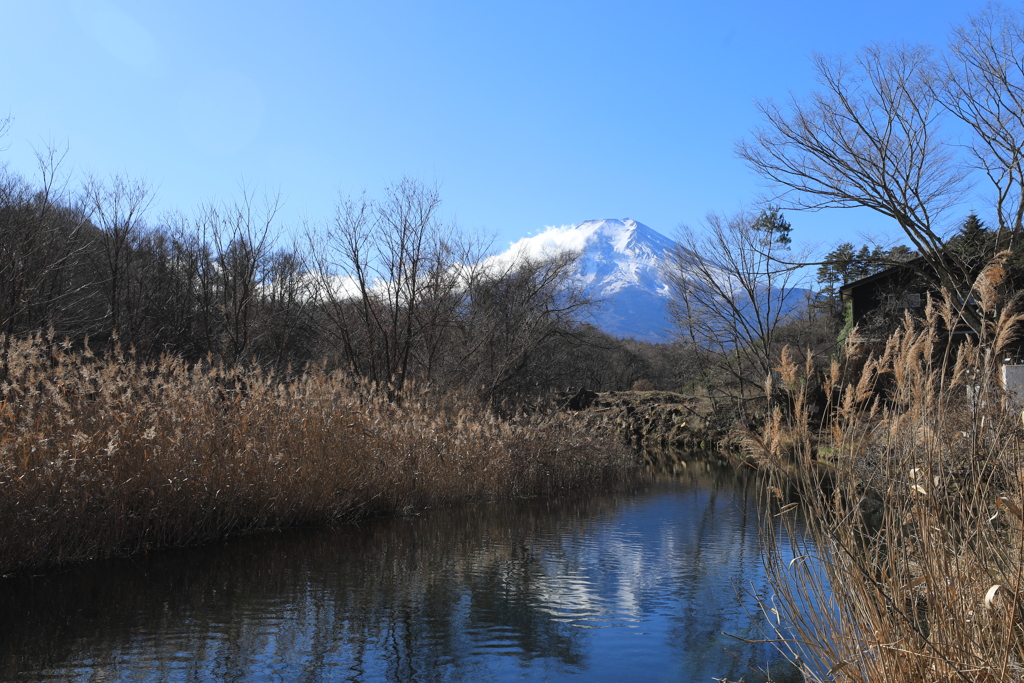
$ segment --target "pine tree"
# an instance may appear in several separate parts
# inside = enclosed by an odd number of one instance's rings
[[[791,235],[792,227],[778,208],[770,205],[767,209],[763,210],[753,224],[754,228],[764,232],[767,243],[780,245],[784,248],[788,248],[792,241]]]
[[[966,218],[957,233],[947,242],[947,249],[964,263],[972,265],[982,262],[986,262],[994,255],[995,247],[995,236],[975,214],[971,213]]]
[[[887,249],[877,246],[871,247],[863,244],[859,250],[850,242],[841,244],[826,255],[817,272],[817,281],[820,287],[817,295],[816,306],[823,310],[836,315],[841,315],[840,289],[851,282],[867,277],[894,265],[909,260],[915,253],[907,247],[900,245]]]

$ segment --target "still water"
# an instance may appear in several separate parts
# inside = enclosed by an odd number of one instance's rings
[[[758,680],[744,662],[781,673],[786,669],[769,646],[749,644],[721,634],[757,639],[763,620],[752,594],[769,595],[760,558],[756,482],[711,465],[693,463],[681,477],[653,479],[620,491],[573,501],[536,501],[431,512],[414,518],[371,521],[355,527],[281,532],[195,549],[162,552],[140,559],[90,564],[47,575],[0,580],[0,681],[123,681],[667,681]]]

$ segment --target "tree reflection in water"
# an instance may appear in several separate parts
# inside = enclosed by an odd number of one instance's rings
[[[709,681],[713,677],[756,680],[741,660],[763,667],[774,660],[773,650],[723,637],[722,632],[758,638],[760,617],[749,591],[768,592],[759,554],[756,483],[724,469],[695,462],[682,477],[645,481],[626,490],[573,501],[537,501],[436,511],[415,518],[378,520],[355,527],[281,532],[195,549],[164,552],[140,559],[85,565],[42,576],[0,580],[0,677],[4,680],[166,680],[427,681],[544,679]]]

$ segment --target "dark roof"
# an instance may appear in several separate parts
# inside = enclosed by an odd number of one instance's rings
[[[844,299],[852,289],[889,277],[909,268],[913,268],[922,263],[926,263],[922,257],[919,256],[902,263],[895,265],[863,278],[848,283],[840,287],[840,296]]]

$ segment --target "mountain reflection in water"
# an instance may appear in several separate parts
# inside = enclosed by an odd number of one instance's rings
[[[721,632],[757,639],[762,618],[749,591],[768,594],[759,552],[756,483],[715,467],[695,463],[683,477],[645,482],[626,491],[572,501],[537,501],[436,511],[414,518],[377,520],[354,527],[281,532],[195,549],[160,552],[141,559],[95,563],[44,576],[0,580],[0,680],[323,681],[645,680],[660,681],[758,680],[742,662],[785,670],[769,646],[745,644]]]

